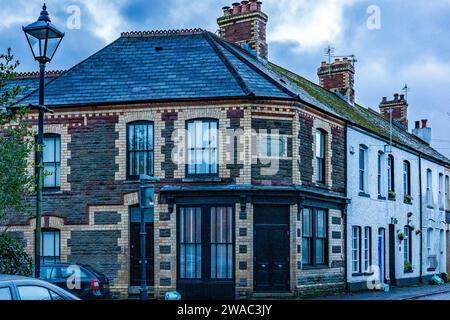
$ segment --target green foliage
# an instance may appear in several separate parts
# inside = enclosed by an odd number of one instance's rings
[[[406,261],[405,263],[404,261],[404,270],[405,272],[409,272],[413,271],[413,264],[412,266],[411,262]]]
[[[7,234],[0,234],[0,274],[18,275],[27,276],[32,276],[32,260],[29,256],[24,250],[23,246],[20,242]]]
[[[26,212],[26,198],[33,189],[34,179],[29,170],[31,164],[28,161],[30,153],[34,150],[35,145],[31,128],[25,117],[28,110],[25,108],[13,108],[16,96],[22,90],[18,87],[9,86],[10,81],[14,78],[18,62],[13,62],[14,59],[9,48],[8,53],[0,55],[0,162],[0,226],[4,226],[10,223],[16,214]]]

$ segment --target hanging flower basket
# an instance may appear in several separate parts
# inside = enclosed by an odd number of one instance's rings
[[[399,241],[403,241],[405,238],[405,234],[403,232],[399,232],[397,236]]]

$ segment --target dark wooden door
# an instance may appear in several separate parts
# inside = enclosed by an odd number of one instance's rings
[[[289,207],[261,207],[255,206],[255,231],[254,244],[255,264],[254,268],[255,286],[255,292],[286,292],[290,290],[290,257],[289,224]]]
[[[140,256],[140,223],[131,223],[130,226],[130,282],[131,286],[140,286],[140,282],[141,278],[140,273],[140,265],[141,261]],[[146,245],[147,267],[147,286],[154,286],[154,232],[153,223],[146,223],[147,240]]]
[[[389,268],[390,284],[394,286],[396,285],[395,262],[395,258],[396,246],[395,244],[396,240],[395,225],[391,224],[389,226]]]

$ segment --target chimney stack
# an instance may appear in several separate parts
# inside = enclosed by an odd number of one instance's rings
[[[428,121],[427,119],[423,119],[423,120],[415,122],[415,127],[412,132],[413,134],[429,144],[431,143],[431,129],[432,128],[428,127]]]
[[[217,20],[219,27],[220,36],[226,40],[242,46],[247,46],[258,56],[266,60],[268,59],[268,48],[266,40],[266,27],[268,19],[267,15],[261,11],[262,2],[255,0],[251,0],[247,1],[243,1],[240,3],[233,3],[231,7],[223,7],[224,15]]]
[[[324,88],[328,90],[339,94],[343,96],[352,104],[354,104],[355,97],[354,84],[354,78],[355,72],[354,67],[352,61],[347,58],[341,59],[335,59],[335,61],[330,64],[324,61],[322,62],[320,67],[318,70],[318,74],[320,85]]]
[[[393,122],[396,122],[402,125],[407,132],[408,128],[408,118],[407,114],[408,104],[406,100],[404,95],[400,95],[395,92],[393,100],[389,100],[385,97],[383,97],[382,101],[379,106],[380,112],[386,120],[390,120],[390,110],[392,110],[392,118]]]

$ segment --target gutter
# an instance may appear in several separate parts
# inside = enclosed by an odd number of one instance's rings
[[[422,156],[420,152],[419,154],[419,201],[420,207],[419,211],[420,219],[420,274],[420,282],[423,283],[423,200],[422,179]]]

